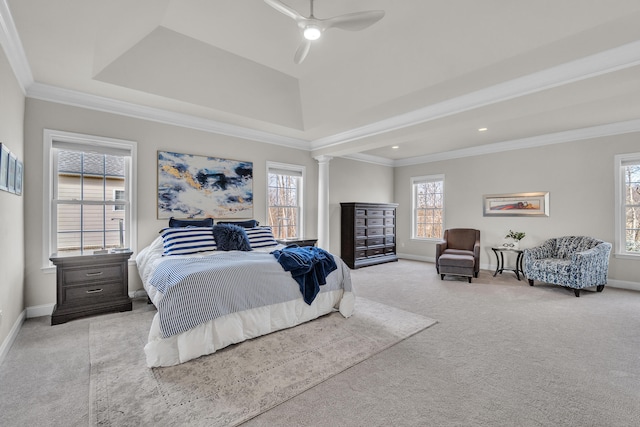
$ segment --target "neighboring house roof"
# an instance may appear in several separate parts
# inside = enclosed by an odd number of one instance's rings
[[[68,174],[102,175],[106,171],[105,175],[115,177],[124,177],[125,166],[123,157],[118,156],[89,153],[85,153],[77,151],[64,151],[60,150],[58,158],[58,169],[59,173]]]

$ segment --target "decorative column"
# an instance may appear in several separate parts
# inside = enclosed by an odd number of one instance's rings
[[[318,175],[318,239],[317,246],[328,251],[330,242],[329,213],[329,163],[332,158],[331,156],[322,155],[314,158],[318,161],[319,166]]]

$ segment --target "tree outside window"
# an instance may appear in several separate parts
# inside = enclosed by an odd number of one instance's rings
[[[413,206],[413,238],[422,239],[439,239],[443,237],[444,223],[444,177],[440,175],[430,176],[412,178]]]
[[[624,183],[624,207],[625,229],[624,233],[625,237],[625,248],[626,252],[635,253],[640,254],[640,160],[639,163],[623,165]]]
[[[303,177],[304,171],[303,167],[290,165],[272,164],[268,168],[268,223],[272,228],[274,236],[278,239],[288,239],[301,237],[302,223],[302,203]]]

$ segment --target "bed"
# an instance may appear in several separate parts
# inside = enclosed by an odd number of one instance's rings
[[[337,310],[346,318],[353,313],[355,298],[351,285],[350,270],[339,257],[331,255],[337,268],[326,276],[326,282],[309,305],[304,301],[300,283],[291,276],[271,253],[275,250],[283,250],[283,245],[278,245],[272,237],[266,242],[253,239],[251,250],[222,250],[218,247],[205,246],[197,253],[167,252],[167,236],[161,235],[135,257],[139,273],[150,300],[158,310],[153,319],[147,343],[144,348],[148,367],[176,365],[214,352],[227,346],[309,321]],[[256,227],[246,231],[257,230],[264,235],[266,227]]]

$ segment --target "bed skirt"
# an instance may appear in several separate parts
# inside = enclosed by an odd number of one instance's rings
[[[200,325],[183,333],[166,338],[161,337],[158,313],[154,316],[145,350],[147,366],[155,367],[176,365],[214,352],[227,346],[283,329],[295,326],[314,319],[338,309],[345,318],[352,316],[356,295],[341,289],[319,293],[311,305],[307,305],[302,298],[291,301],[229,314]]]

